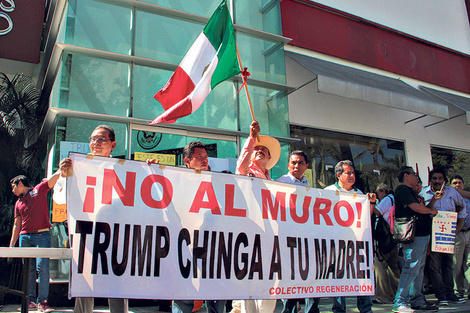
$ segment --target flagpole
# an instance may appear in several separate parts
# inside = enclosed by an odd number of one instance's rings
[[[251,100],[249,93],[248,87],[246,81],[243,81],[249,106],[250,111],[252,118],[253,121],[256,121],[254,112]],[[236,42],[236,50],[238,63],[239,63],[240,70],[243,74],[244,69],[241,62],[241,59],[238,47],[238,45]],[[256,138],[258,142],[262,141],[260,139],[259,133]],[[243,79],[243,76],[242,74],[242,79]],[[244,78],[245,79],[247,79],[248,78]]]
[[[252,105],[251,99],[249,93],[247,84],[244,84],[245,89],[248,102],[253,122],[254,121],[256,121],[253,108]],[[242,71],[243,73],[243,67],[241,61],[240,53],[239,52],[238,45],[236,42],[236,49],[237,57],[241,73]]]

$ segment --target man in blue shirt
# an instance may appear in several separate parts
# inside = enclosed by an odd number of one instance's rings
[[[437,199],[434,206],[438,211],[443,211],[458,212],[458,217],[456,233],[458,235],[463,225],[464,218],[466,217],[465,202],[463,198],[454,188],[444,185],[448,182],[445,172],[441,169],[433,169],[429,174],[429,186],[424,188],[420,194],[425,200],[426,205],[433,199],[433,197]],[[454,293],[453,268],[453,254],[430,251],[429,260],[430,278],[439,306],[448,306],[448,302],[464,303],[465,299],[457,297]]]
[[[460,231],[456,236],[454,255],[454,277],[455,287],[458,297],[463,298],[466,293],[464,281],[470,282],[470,267],[467,265],[470,264],[470,200],[464,198],[467,215],[464,220],[463,225]],[[455,175],[451,180],[451,186],[457,190],[464,190],[464,179],[459,175]]]
[[[331,190],[341,192],[362,194],[364,193],[355,186],[355,170],[352,161],[348,160],[342,160],[336,164],[335,168],[336,182],[335,184],[325,187],[324,190]],[[372,313],[372,301],[371,296],[357,296],[357,307],[360,313]],[[346,297],[335,297],[333,301],[332,311],[335,313],[346,313]],[[370,203],[370,214],[372,214],[376,203],[376,197],[375,193],[367,193]]]

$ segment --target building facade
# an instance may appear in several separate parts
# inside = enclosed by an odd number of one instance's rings
[[[360,187],[367,191],[374,191],[378,182],[385,182],[395,187],[398,167],[407,164],[416,168],[426,186],[428,169],[443,165],[439,160],[445,158],[452,162],[466,158],[469,147],[468,132],[470,101],[470,29],[465,1],[455,1],[449,8],[443,1],[417,2],[396,1],[391,4],[386,1],[339,1],[282,0],[281,4],[283,35],[293,39],[286,47],[287,84],[295,89],[289,93],[289,113],[292,137],[303,138],[301,147],[311,152],[314,184],[317,188],[331,183],[334,175],[334,165],[338,159],[351,159],[355,162]],[[465,165],[447,169],[452,173],[466,169]]]

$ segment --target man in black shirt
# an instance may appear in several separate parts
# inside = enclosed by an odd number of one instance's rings
[[[402,168],[398,178],[401,184],[395,189],[395,217],[410,217],[415,216],[417,219],[415,231],[415,242],[403,244],[404,266],[401,274],[394,305],[392,311],[395,312],[412,313],[415,309],[424,310],[437,311],[437,307],[427,303],[422,292],[422,286],[426,256],[432,227],[432,216],[437,215],[437,209],[433,207],[436,199],[433,199],[426,208],[423,201],[414,190],[418,182],[418,177],[412,167],[406,166]]]

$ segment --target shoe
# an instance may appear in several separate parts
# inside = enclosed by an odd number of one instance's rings
[[[37,309],[41,312],[48,313],[52,311],[53,311],[53,309],[49,307],[47,300],[43,300],[42,302],[38,304]]]
[[[418,306],[411,306],[412,309],[417,310],[424,310],[436,312],[438,311],[438,307],[435,305],[430,303],[426,303]]]
[[[32,302],[30,302],[28,306],[28,311],[35,311],[37,310],[37,306],[36,303]],[[20,306],[17,310],[20,312],[21,312],[21,308]]]
[[[466,302],[466,301],[462,296],[462,298],[455,295],[452,296],[447,298],[447,300],[448,300],[455,303],[459,303],[461,304]]]
[[[439,300],[438,302],[438,306],[449,306],[449,304],[447,300]]]
[[[408,306],[406,305],[399,305],[401,306],[394,307],[392,308],[392,312],[401,313],[414,313],[415,311]]]

